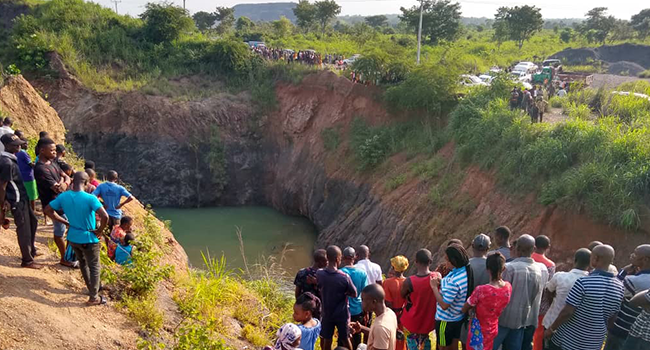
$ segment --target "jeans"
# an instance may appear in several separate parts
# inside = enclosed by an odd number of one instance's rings
[[[101,247],[100,243],[96,243],[80,244],[69,242],[73,249],[79,262],[79,266],[84,280],[86,284],[91,299],[96,299],[99,291],[100,283],[100,272],[101,268],[100,259],[100,251]]]
[[[532,350],[532,345],[533,337],[536,327],[532,326],[524,327],[517,329],[513,329],[499,326],[497,336],[495,339],[493,347],[494,350],[498,349],[502,345],[502,350]]]
[[[626,340],[622,349],[629,350],[645,350],[650,349],[650,342],[643,340],[643,339],[630,336],[628,336]]]
[[[611,332],[608,332],[607,337],[606,343],[604,349],[605,350],[619,350],[624,349],[623,346],[627,338],[623,338],[616,335]]]
[[[16,230],[18,242],[21,253],[22,266],[27,266],[34,263],[34,256],[36,252],[35,244],[35,237],[37,229],[37,219],[28,201],[19,201],[21,202],[11,204],[11,210],[16,226]]]

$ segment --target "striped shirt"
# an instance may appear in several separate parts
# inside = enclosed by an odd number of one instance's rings
[[[450,305],[449,306],[446,311],[441,307],[439,302],[437,305],[435,319],[441,321],[453,322],[460,321],[465,317],[461,310],[467,298],[468,286],[468,277],[465,267],[459,267],[452,270],[446,277],[442,279],[440,290],[444,302]]]
[[[650,342],[650,313],[644,310],[643,310],[632,326],[629,335],[633,337],[642,339],[647,342]],[[650,303],[650,291],[645,293],[645,297]]]
[[[613,274],[600,270],[594,270],[591,275],[578,279],[572,288],[566,300],[567,305],[575,306],[575,311],[571,318],[558,328],[552,339],[553,343],[564,350],[601,350],[607,330],[607,321],[618,312],[624,295],[623,285]]]
[[[650,270],[645,270],[633,275],[627,275],[623,280],[625,298],[622,304],[614,325],[609,329],[613,334],[622,338],[626,338],[632,325],[641,312],[641,308],[637,307],[633,307],[629,305],[629,300],[637,293],[650,288]]]

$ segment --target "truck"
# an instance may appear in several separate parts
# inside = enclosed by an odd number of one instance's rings
[[[592,85],[594,77],[593,73],[571,72],[567,72],[565,71],[557,74],[557,80],[568,83],[582,83],[586,86]]]
[[[555,73],[554,69],[550,66],[544,66],[541,71],[538,72],[532,75],[532,83],[535,84],[547,84],[551,82],[552,82],[555,77]]]

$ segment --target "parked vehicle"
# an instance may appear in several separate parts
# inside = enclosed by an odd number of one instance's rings
[[[474,75],[461,75],[460,84],[464,86],[470,87],[477,86],[487,86],[488,84],[480,79],[480,78]]]
[[[554,69],[550,66],[546,66],[542,68],[542,70],[532,76],[532,81],[534,84],[538,84],[551,83],[554,78]]]
[[[561,65],[561,60],[557,59],[548,59],[544,61],[543,60],[542,67],[550,67],[559,68]]]
[[[528,73],[532,73],[538,69],[538,66],[536,65],[532,62],[519,62],[513,69],[513,71],[524,71]]]
[[[357,59],[361,57],[361,55],[359,54],[355,54],[348,58],[343,60],[343,65],[348,66],[348,65],[352,65]]]
[[[260,41],[248,41],[247,44],[251,47],[255,48],[262,47],[266,47],[265,43]]]
[[[594,75],[590,73],[574,72],[562,72],[557,74],[557,79],[563,82],[572,83],[580,82],[587,86],[591,85],[593,81]]]
[[[532,78],[531,79],[531,74],[528,73],[530,72],[524,71],[515,71],[513,70],[510,74],[516,81],[523,82],[530,82]]]

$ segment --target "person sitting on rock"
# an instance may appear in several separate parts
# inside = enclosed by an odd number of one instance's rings
[[[135,239],[134,235],[129,232],[125,236],[122,242],[116,247],[115,256],[115,263],[122,265],[131,265],[132,263],[133,246],[132,243]]]
[[[111,260],[115,260],[115,253],[118,246],[119,245],[124,243],[124,240],[127,234],[132,232],[132,225],[133,219],[129,216],[123,216],[120,221],[120,225],[114,227],[110,235],[110,239],[108,241],[107,254]]]

